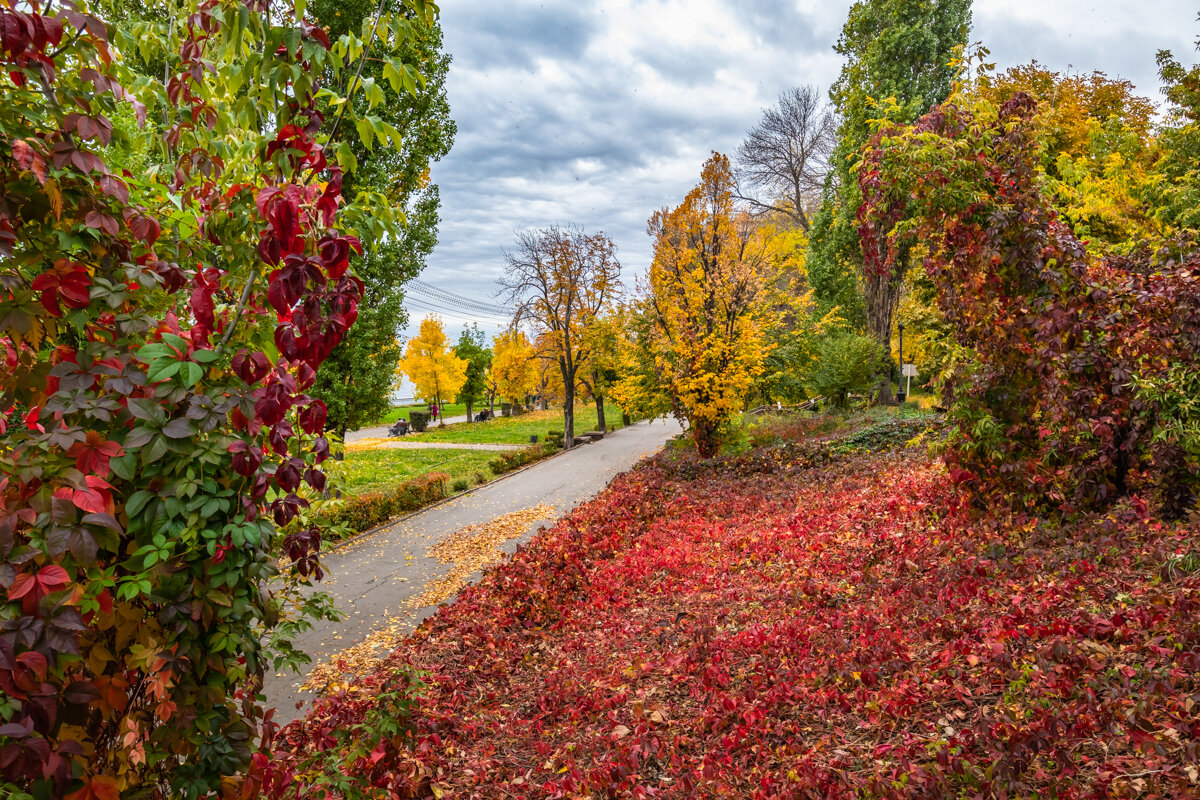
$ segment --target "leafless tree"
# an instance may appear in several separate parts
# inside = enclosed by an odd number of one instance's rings
[[[558,364],[564,386],[564,441],[568,448],[574,444],[574,404],[578,370],[590,356],[583,331],[615,301],[620,290],[619,278],[620,266],[615,254],[615,244],[604,233],[586,234],[581,228],[553,226],[545,229],[518,233],[516,249],[504,251],[505,273],[500,280],[501,294],[515,311],[515,324],[530,323],[545,344],[549,354]]]
[[[784,213],[808,232],[810,225],[808,212],[819,199],[835,140],[837,125],[835,115],[824,102],[823,95],[815,86],[807,85],[783,91],[777,105],[765,110],[759,123],[749,133],[737,151],[738,181],[748,189],[757,191],[759,198],[738,193],[737,197],[761,211]]]

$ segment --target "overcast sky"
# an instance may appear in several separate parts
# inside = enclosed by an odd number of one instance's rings
[[[629,279],[647,268],[651,250],[644,223],[654,209],[677,204],[697,181],[701,164],[713,149],[732,154],[746,132],[784,89],[811,82],[825,90],[838,75],[841,59],[832,49],[851,3],[818,0],[440,0],[445,47],[452,56],[447,92],[459,133],[452,152],[431,172],[442,194],[440,241],[422,281],[490,304],[502,263],[501,248],[512,245],[515,230],[574,222],[612,236]],[[1035,59],[1052,68],[1087,73],[1095,69],[1131,80],[1142,94],[1160,100],[1154,54],[1170,48],[1185,65],[1197,60],[1193,44],[1200,32],[1196,3],[1166,0],[976,0],[971,38],[989,47],[999,70]],[[494,333],[500,320],[410,292],[410,332],[430,308],[453,309],[440,313],[452,339],[469,318]]]

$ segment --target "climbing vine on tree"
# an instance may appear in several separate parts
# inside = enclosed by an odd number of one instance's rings
[[[325,407],[307,394],[318,367],[354,322],[363,284],[347,269],[361,225],[390,225],[392,212],[373,197],[342,198],[343,167],[321,145],[335,128],[348,126],[386,147],[400,135],[344,101],[361,89],[354,68],[364,51],[384,60],[406,37],[409,21],[390,14],[334,41],[290,7],[232,0],[189,0],[173,5],[135,40],[67,0],[56,4],[0,3],[0,185],[0,342],[6,365],[0,376],[0,714],[0,776],[6,789],[46,797],[200,797],[240,790],[250,797],[265,756],[256,752],[259,733],[270,728],[256,696],[270,655],[260,644],[279,621],[281,601],[270,590],[280,565],[304,578],[319,577],[320,530],[304,522],[309,501],[324,488]],[[122,169],[121,157],[134,150],[142,156],[137,169]],[[410,66],[395,75],[398,86],[414,80]],[[410,11],[430,15],[434,8],[414,1]],[[137,71],[123,57],[140,51]]]
[[[1071,512],[1107,508],[1118,496],[1157,494],[1163,515],[1176,519],[1193,507],[1200,487],[1200,375],[1195,356],[1200,343],[1200,257],[1170,249],[1149,256],[1096,258],[1057,216],[1039,170],[1033,98],[1019,91],[999,107],[944,104],[910,127],[882,132],[858,176],[864,197],[859,230],[873,268],[883,269],[914,236],[929,247],[925,267],[936,288],[937,301],[958,342],[973,356],[945,375],[943,389],[956,428],[946,448],[953,478],[978,499]]]

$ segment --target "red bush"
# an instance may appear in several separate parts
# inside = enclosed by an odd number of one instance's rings
[[[969,110],[947,103],[908,128],[877,137],[858,175],[865,199],[859,215],[866,257],[874,269],[888,270],[900,244],[918,239],[927,248],[926,271],[937,289],[937,304],[968,357],[941,381],[955,431],[946,458],[962,488],[981,499],[1022,508],[1033,506],[1070,512],[1104,509],[1131,493],[1156,494],[1166,517],[1181,518],[1200,494],[1200,372],[1195,354],[1200,347],[1200,255],[1167,247],[1162,254],[1095,260],[1057,215],[1044,188],[1031,98],[1019,93],[998,109]],[[913,221],[884,244],[878,234],[906,214]]]

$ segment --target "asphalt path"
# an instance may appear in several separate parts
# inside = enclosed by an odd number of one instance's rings
[[[320,664],[383,627],[408,633],[437,608],[408,609],[406,601],[421,594],[429,581],[445,575],[451,567],[427,555],[428,549],[443,538],[468,525],[488,522],[498,516],[544,504],[552,507],[559,516],[603,490],[614,477],[656,451],[682,431],[677,421],[669,419],[638,423],[618,431],[593,444],[582,445],[355,540],[322,558],[326,574],[318,588],[331,594],[346,619],[335,623],[322,623],[296,640],[295,645],[313,658],[313,664]],[[276,706],[276,719],[285,723],[303,714],[296,704],[306,704],[314,695],[300,689],[304,675],[268,673],[264,690],[269,706]],[[508,541],[503,549],[509,553],[552,519],[532,523],[521,535]]]

